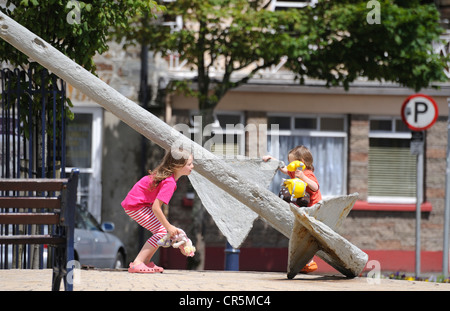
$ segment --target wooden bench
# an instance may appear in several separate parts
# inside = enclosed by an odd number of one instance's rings
[[[65,179],[0,179],[0,235],[0,245],[20,245],[43,244],[50,246],[54,251],[51,255],[51,265],[53,270],[52,281],[52,290],[58,291],[62,280],[63,278],[65,290],[73,291],[73,281],[67,279],[67,275],[72,269],[71,265],[74,259],[74,252],[73,248],[74,242],[75,209],[77,194],[77,189],[79,170],[73,170],[69,178]],[[33,225],[49,225],[47,234],[40,233],[36,234],[29,229]],[[18,233],[19,230],[9,230],[24,224],[22,232]]]

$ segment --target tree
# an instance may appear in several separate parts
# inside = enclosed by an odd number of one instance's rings
[[[353,81],[359,77],[365,77],[371,80],[390,81],[415,90],[430,86],[435,82],[443,82],[449,80],[443,73],[449,59],[433,52],[433,44],[439,41],[445,30],[439,26],[439,13],[433,3],[421,5],[424,1],[383,0],[369,2],[378,3],[375,9],[380,8],[378,21],[370,22],[369,15],[371,8],[366,1],[321,1],[311,12],[317,21],[314,26],[315,48],[310,54],[298,60],[290,56],[288,67],[298,74],[302,78],[306,76],[314,78],[323,79],[327,85],[341,85],[348,89]]]
[[[97,53],[101,54],[109,49],[107,44],[111,37],[111,26],[125,32],[130,30],[129,19],[135,16],[155,16],[156,12],[161,11],[163,7],[150,0],[124,1],[118,1],[96,0],[87,2],[74,0],[8,0],[2,11],[7,15],[25,27],[29,29],[89,71],[95,73],[96,67],[92,57]],[[28,57],[1,39],[0,44],[0,61],[25,70],[30,69],[33,73],[40,72],[43,68],[38,63],[30,61]],[[32,82],[35,86],[44,84],[48,86],[52,78],[50,75],[46,81],[41,81],[39,76],[35,75]],[[22,115],[21,120],[26,125],[28,121],[26,115]],[[73,118],[71,111],[67,109],[68,118]],[[35,106],[33,111],[39,111],[39,107]],[[40,103],[39,98],[36,98],[35,103]],[[71,106],[70,98],[66,102]]]
[[[293,14],[286,12],[270,12],[260,7],[262,1],[229,0],[223,1],[181,1],[166,3],[168,16],[181,16],[185,27],[175,32],[157,22],[152,24],[143,30],[151,49],[166,54],[176,51],[197,71],[197,75],[194,89],[185,81],[177,81],[176,87],[198,98],[199,108],[205,118],[206,124],[212,121],[212,112],[219,101],[229,90],[245,83],[260,70],[278,63],[284,54],[284,50],[287,46],[287,35],[274,31],[285,25],[286,21]],[[211,77],[211,72],[214,67],[219,65],[223,70],[223,77],[220,81]],[[232,78],[233,73],[245,73],[236,80]]]
[[[101,54],[109,49],[107,43],[110,39],[111,26],[126,32],[130,29],[129,21],[131,17],[144,15],[153,16],[158,11],[162,10],[162,7],[157,5],[155,1],[148,0],[120,1],[95,0],[91,1],[63,0],[7,0],[6,8],[1,10],[7,15],[42,38],[86,69],[94,73],[96,68],[92,57],[97,53]],[[25,67],[31,65],[27,56],[3,41],[0,44],[0,61],[6,61],[15,66]]]
[[[132,41],[136,36],[145,37],[151,50],[167,54],[175,51],[191,65],[196,74],[195,81],[177,81],[176,88],[198,98],[199,108],[208,123],[211,119],[212,112],[218,103],[228,91],[245,83],[262,69],[279,63],[283,57],[287,57],[286,67],[294,72],[300,83],[304,83],[306,77],[323,80],[325,86],[343,86],[346,90],[357,77],[365,77],[371,80],[391,81],[416,90],[429,86],[435,81],[447,81],[443,70],[448,59],[434,53],[432,45],[444,31],[439,25],[439,13],[433,4],[422,5],[420,1],[387,0],[371,1],[379,3],[379,23],[369,23],[370,8],[365,0],[346,0],[336,1],[322,0],[314,7],[276,11],[267,10],[270,0],[178,0],[166,4],[167,9],[161,19],[179,16],[183,19],[183,28],[175,31],[158,21],[144,27],[138,23],[132,32],[120,35]],[[213,68],[219,65],[224,72],[220,78],[210,76]]]

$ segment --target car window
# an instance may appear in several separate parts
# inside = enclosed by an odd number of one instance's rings
[[[78,208],[76,209],[75,218],[75,228],[78,229],[86,229],[85,223],[84,222],[80,214],[80,212]]]
[[[80,218],[80,220],[82,220],[84,227],[83,229],[92,230],[102,231],[100,226],[93,216],[84,208],[79,208],[78,210]]]

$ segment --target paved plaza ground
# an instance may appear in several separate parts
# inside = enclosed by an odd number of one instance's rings
[[[162,273],[148,274],[132,274],[124,270],[87,270],[81,269],[75,274],[74,285],[74,291],[214,291],[334,291],[450,291],[450,284],[419,281],[396,280],[383,278],[379,279],[360,277],[349,279],[340,274],[330,274],[326,275],[314,274],[299,274],[292,280],[287,279],[286,274],[279,272],[210,271],[174,270],[166,270]],[[51,279],[52,273],[51,269],[37,270],[0,270],[0,291],[49,291],[51,287]]]
[[[124,270],[78,270],[74,280],[74,293],[50,293],[52,272],[49,268],[42,270],[0,270],[0,298],[15,301],[22,307],[28,305],[32,307],[45,302],[67,307],[112,308],[122,307],[128,301],[139,302],[140,306],[148,305],[151,309],[155,302],[163,302],[166,310],[203,310],[207,309],[216,310],[251,310],[256,309],[279,310],[284,307],[301,302],[310,305],[314,303],[322,308],[335,308],[342,305],[387,306],[391,309],[401,309],[407,305],[413,306],[416,301],[424,301],[422,296],[432,294],[431,299],[426,298],[426,305],[430,307],[434,305],[439,306],[448,294],[444,291],[450,291],[450,284],[415,281],[384,279],[373,279],[362,277],[350,279],[338,274],[300,274],[291,280],[287,279],[286,274],[278,272],[254,272],[167,270],[160,274],[132,274]]]

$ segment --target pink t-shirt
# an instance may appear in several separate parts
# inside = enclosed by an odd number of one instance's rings
[[[150,207],[157,198],[166,204],[168,204],[173,194],[176,189],[176,182],[173,175],[161,181],[158,186],[154,189],[150,191],[152,180],[152,176],[148,175],[140,179],[132,188],[129,192],[126,197],[121,204],[124,209],[131,210],[136,210],[146,206]]]

